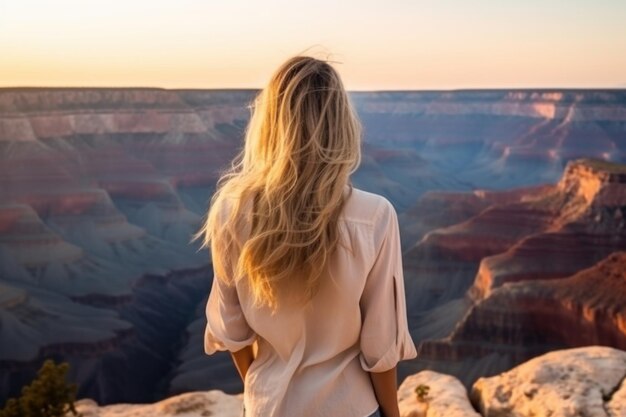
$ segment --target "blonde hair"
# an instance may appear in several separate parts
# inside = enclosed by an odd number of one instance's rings
[[[348,185],[352,189],[349,177],[361,163],[361,124],[351,104],[339,75],[328,62],[305,56],[295,56],[280,66],[272,76],[267,86],[255,97],[251,118],[246,130],[244,147],[218,182],[203,226],[193,237],[192,242],[204,234],[202,248],[211,246],[215,278],[229,283],[247,277],[256,306],[267,305],[275,311],[279,304],[278,291],[294,285],[305,300],[310,300],[316,292],[331,255],[339,243],[338,219],[345,202],[344,190]],[[248,225],[250,232],[246,237],[239,233]]]

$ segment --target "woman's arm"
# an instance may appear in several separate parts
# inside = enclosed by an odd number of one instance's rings
[[[381,416],[384,417],[400,417],[397,396],[397,366],[395,366],[391,369],[384,372],[370,372],[370,375],[377,400],[380,406]]]
[[[249,345],[238,351],[234,352],[230,352],[234,363],[239,373],[243,382],[247,372],[250,365],[254,359],[254,354],[253,345]]]

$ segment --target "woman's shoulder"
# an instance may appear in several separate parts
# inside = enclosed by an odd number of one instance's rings
[[[352,192],[346,201],[346,205],[342,216],[347,220],[373,225],[380,221],[381,217],[389,216],[395,214],[395,210],[391,202],[384,196],[352,186]]]

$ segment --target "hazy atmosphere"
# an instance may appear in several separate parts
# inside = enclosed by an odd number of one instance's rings
[[[347,87],[353,90],[402,89],[511,88],[569,87],[582,88],[626,87],[626,2],[617,0],[437,1],[322,1],[300,3],[286,0],[255,1],[235,0],[231,1],[101,0],[31,0],[11,1],[1,0],[0,5],[0,86],[145,86],[173,88],[260,88],[276,65],[290,55],[306,50],[338,62]]]
[[[491,417],[626,416],[626,0],[433,1],[51,0],[0,0],[0,417],[42,417],[41,410],[75,408],[85,417]],[[337,223],[350,242],[328,258],[337,271],[320,276],[321,288],[307,308],[282,310],[270,320],[250,303],[249,275],[228,291],[221,287],[215,254],[190,238],[200,229],[223,175],[242,148],[259,151],[245,158],[261,171],[244,171],[254,197],[278,196],[275,204],[257,207],[260,217],[282,220],[260,233],[287,243],[285,212],[295,215],[292,228],[334,204],[318,198],[353,183]],[[317,264],[309,251],[302,256],[262,244],[275,252],[258,259],[303,260],[292,273],[277,265],[289,281],[304,279],[305,263]],[[361,162],[349,176],[322,173],[358,154]],[[297,54],[294,65],[263,90],[276,68]],[[285,200],[267,188],[290,190]],[[344,117],[356,113],[362,129]],[[337,74],[350,92],[342,95]],[[62,412],[44,417],[69,417]]]

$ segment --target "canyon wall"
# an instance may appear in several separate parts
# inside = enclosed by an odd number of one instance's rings
[[[208,357],[202,353],[203,306],[212,278],[209,253],[188,240],[202,220],[217,179],[241,147],[254,90],[169,90],[154,88],[0,88],[0,403],[18,391],[47,357],[71,362],[71,378],[80,383],[79,397],[91,397],[102,403],[152,401],[184,391],[219,388],[232,393],[241,391],[240,382],[227,354]],[[507,325],[530,334],[540,316],[530,319],[527,314],[533,302],[573,329],[584,329],[583,321],[594,302],[561,294],[557,309],[548,301],[558,290],[532,287],[537,296],[522,298],[527,280],[562,278],[590,291],[603,283],[585,286],[575,274],[623,248],[623,196],[623,175],[597,161],[626,162],[626,92],[619,90],[497,90],[438,92],[350,92],[365,127],[362,164],[352,179],[356,186],[388,197],[398,209],[402,233],[406,284],[412,334],[422,353],[416,362],[402,365],[401,375],[446,363],[466,382],[549,348],[592,340],[619,346],[621,320],[608,321],[601,335],[536,343],[539,348],[509,355],[526,336],[507,338]],[[489,311],[498,311],[499,302],[520,306],[506,316],[493,315],[492,322],[507,321],[499,328],[488,323]],[[498,348],[472,347],[467,335],[493,337]],[[567,164],[580,156],[600,158],[593,163]],[[488,339],[475,345],[492,345]]]
[[[462,223],[430,232],[412,249],[404,254],[408,258],[428,252],[438,254],[431,257],[431,268],[437,275],[419,269],[426,262],[408,260],[409,283],[415,293],[435,292],[444,287],[460,286],[459,292],[440,301],[435,308],[410,296],[408,300],[421,321],[443,322],[449,324],[443,332],[428,334],[426,325],[416,329],[413,336],[420,341],[420,357],[410,366],[412,370],[431,369],[454,373],[469,385],[479,376],[494,374],[537,355],[556,349],[596,344],[626,349],[626,254],[626,224],[626,166],[597,160],[582,159],[569,162],[559,182],[514,203],[495,203]],[[442,319],[442,315],[454,316],[456,320]],[[459,300],[449,301],[459,296],[464,306],[459,308]],[[431,295],[430,304],[438,300]]]

